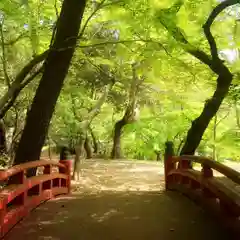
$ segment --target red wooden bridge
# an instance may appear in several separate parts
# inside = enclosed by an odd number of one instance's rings
[[[161,168],[160,163],[148,163],[125,161],[88,161],[83,167],[82,182],[71,185],[71,176],[70,161],[54,161],[42,160],[15,166],[5,171],[0,171],[0,179],[2,183],[2,188],[0,192],[0,230],[1,238],[10,240],[47,239],[105,239],[154,239],[200,239],[222,239],[231,240],[240,239],[240,173],[222,164],[206,158],[194,156],[183,156],[179,157],[168,155],[165,160],[165,167]],[[37,176],[26,178],[26,171],[32,168],[37,168]],[[201,167],[196,169],[192,168],[192,162],[200,163]]]

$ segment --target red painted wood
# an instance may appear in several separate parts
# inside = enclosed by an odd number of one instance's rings
[[[26,170],[31,168],[47,166],[50,164],[51,166],[60,167],[65,167],[64,165],[55,161],[47,160],[40,160],[38,161],[34,161],[26,163],[20,164],[21,165],[16,165],[4,171],[0,171],[0,181],[4,181],[5,180],[9,177],[15,175],[20,172],[26,171]]]
[[[14,166],[6,171],[0,171],[0,180],[9,182],[0,192],[0,237],[3,238],[6,233],[19,221],[29,213],[34,208],[43,202],[52,198],[58,195],[70,193],[71,169],[70,161],[61,161],[61,163],[45,160],[41,160]],[[44,168],[37,176],[26,178],[26,171],[31,168]],[[56,171],[53,171],[54,167]]]
[[[169,181],[168,182],[167,177],[169,173],[170,171],[171,173],[171,170],[175,169],[175,164],[172,160],[172,156],[167,156],[164,161],[165,161],[165,169],[164,167],[165,175],[165,188],[168,189],[168,185]]]
[[[184,156],[174,157],[174,158],[176,162],[184,160],[188,160],[190,161],[199,163],[206,166],[209,166],[210,168],[215,170],[227,177],[233,181],[238,184],[240,184],[240,173],[237,171],[223,164],[209,158],[207,158],[199,156],[192,156],[182,155]]]
[[[226,177],[237,184],[240,184],[240,173],[222,164],[211,159],[206,158],[197,156],[172,156],[166,160],[170,162],[165,162],[165,176],[167,189],[177,190],[182,192],[195,199],[196,201],[196,196],[198,196],[200,201],[198,201],[208,205],[213,210],[218,212],[223,218],[229,227],[234,226],[240,235],[240,194],[233,189],[233,188],[223,184],[223,182],[219,181],[218,178],[213,176],[213,170],[218,171]],[[190,161],[199,163],[203,166],[201,171],[193,170],[190,165],[186,164],[187,163],[192,162]],[[174,167],[169,172],[169,164],[173,164],[177,165],[178,162],[178,167]]]

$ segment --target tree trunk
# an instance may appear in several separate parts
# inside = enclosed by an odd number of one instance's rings
[[[49,135],[47,135],[48,147],[48,156],[51,161],[52,159],[52,152],[50,151],[52,151],[51,147],[51,143]]]
[[[5,154],[6,154],[7,150],[6,145],[6,135],[5,128],[4,124],[2,120],[0,120],[0,155]]]
[[[90,127],[90,131],[93,142],[93,149],[94,149],[93,153],[97,154],[98,153],[98,149],[99,149],[97,140],[95,135],[92,129]]]
[[[180,154],[181,149],[183,144],[184,144],[185,140],[184,138],[182,139],[181,140],[177,149],[177,152],[175,153]]]
[[[237,100],[235,100],[235,105],[236,119],[236,123],[238,128],[240,129],[240,109],[239,111]]]
[[[132,64],[132,79],[131,84],[129,90],[128,102],[127,106],[125,110],[125,113],[122,119],[115,124],[113,142],[113,146],[111,154],[111,158],[114,159],[118,159],[122,157],[121,150],[121,139],[122,129],[126,124],[134,122],[138,120],[139,114],[139,109],[137,105],[137,94],[139,90],[140,85],[143,83],[144,78],[139,79],[136,73],[136,68],[137,70],[138,62],[137,64],[136,62]]]
[[[85,137],[81,136],[79,140],[78,145],[75,146],[75,153],[74,170],[73,177],[75,181],[79,181],[81,176],[81,163],[83,158],[84,152],[84,147]]]
[[[161,161],[161,151],[159,151],[155,150],[156,157],[156,161]]]
[[[78,1],[80,0],[64,0],[57,26],[55,39],[51,49],[44,63],[44,72],[37,90],[30,110],[26,120],[26,124],[16,153],[15,164],[31,161],[39,159],[51,118],[66,75],[73,55],[82,18],[85,7],[86,0]]]
[[[93,153],[91,143],[89,137],[87,136],[84,143],[84,148],[86,152],[86,157],[87,159],[91,159],[93,155]]]
[[[219,58],[219,51],[214,37],[211,31],[211,27],[215,20],[222,11],[227,8],[234,5],[238,4],[238,1],[229,1],[221,1],[218,5],[213,8],[206,21],[202,26],[206,40],[207,39],[210,50],[210,57],[208,53],[207,53],[199,49],[198,46],[194,47],[185,37],[181,30],[177,25],[172,23],[168,21],[169,17],[168,13],[169,14],[174,15],[178,14],[182,6],[182,1],[179,1],[166,10],[168,11],[161,12],[160,22],[169,32],[175,39],[177,41],[181,43],[186,52],[187,52],[206,65],[215,73],[218,75],[217,82],[217,87],[213,96],[210,100],[207,101],[202,112],[199,117],[194,120],[188,132],[187,136],[186,141],[180,153],[181,155],[186,154],[192,155],[196,150],[201,140],[203,135],[211,120],[217,112],[224,98],[227,94],[233,78],[232,74],[226,65],[225,65],[223,60]]]
[[[212,158],[215,160],[217,160],[217,156],[216,145],[217,129],[217,115],[215,115],[214,120],[213,135],[213,149]]]
[[[115,124],[114,135],[113,142],[113,146],[111,156],[112,159],[120,159],[122,157],[121,152],[121,139],[122,129],[127,123],[124,117],[122,119]]]
[[[199,145],[203,135],[211,120],[215,115],[217,112],[224,98],[227,94],[232,80],[232,74],[228,71],[223,74],[219,75],[218,79],[217,80],[217,87],[211,99],[207,100],[203,110],[199,117],[195,119],[192,123],[192,125],[188,132],[187,136],[186,141],[181,151],[180,155],[193,155],[195,152],[198,146]]]

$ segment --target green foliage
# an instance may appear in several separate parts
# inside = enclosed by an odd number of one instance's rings
[[[113,129],[116,121],[122,118],[127,104],[128,95],[132,77],[131,63],[139,63],[137,77],[144,77],[143,83],[139,89],[138,100],[140,107],[140,117],[139,121],[125,126],[123,132],[122,145],[126,158],[133,158],[155,160],[156,156],[155,149],[163,154],[165,141],[170,140],[174,141],[176,152],[184,140],[191,123],[201,112],[205,102],[212,94],[216,85],[215,76],[209,69],[184,51],[181,44],[186,44],[185,39],[193,46],[208,52],[208,46],[203,34],[202,26],[218,1],[170,0],[158,1],[154,0],[134,1],[109,1],[105,0],[102,8],[97,11],[89,21],[89,17],[96,9],[100,1],[89,1],[84,18],[84,24],[88,21],[86,28],[82,24],[82,32],[65,84],[58,101],[49,131],[49,137],[57,144],[75,145],[80,131],[79,119],[83,118],[89,112],[101,95],[105,86],[114,80],[115,84],[102,108],[101,112],[92,120],[91,127],[100,145],[100,150],[109,155],[112,144]],[[34,55],[42,52],[49,47],[53,30],[62,1],[51,0],[47,1],[30,0],[26,1],[16,1],[1,0],[0,5],[0,19],[4,18],[3,28],[8,76],[13,79],[19,71]],[[217,126],[216,140],[213,140],[213,134],[214,122],[210,124],[198,149],[198,153],[211,156],[215,145],[219,161],[225,158],[240,159],[240,131],[237,122],[236,110],[240,104],[239,72],[240,64],[238,57],[229,62],[230,55],[225,52],[235,50],[239,55],[239,21],[236,21],[234,13],[238,12],[240,7],[234,7],[221,14],[212,27],[212,30],[222,57],[235,75],[232,87],[228,96],[218,113],[218,119],[224,118]],[[13,127],[17,113],[20,123],[18,128],[22,129],[26,113],[38,84],[35,79],[19,96],[14,106],[4,118],[9,127]],[[7,88],[1,63],[0,68],[0,97],[4,94]],[[169,32],[162,26],[167,26]]]

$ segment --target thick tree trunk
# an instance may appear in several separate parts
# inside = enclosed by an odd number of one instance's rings
[[[114,131],[113,146],[111,156],[112,159],[120,159],[122,157],[121,150],[121,139],[122,129],[127,123],[125,119],[126,118],[122,118],[120,121],[116,122]]]
[[[86,157],[87,159],[91,159],[93,155],[92,146],[91,147],[91,142],[88,136],[87,136],[84,143],[84,148],[86,152]]]
[[[217,83],[218,81],[217,87],[211,99],[207,100],[203,110],[199,117],[195,119],[192,123],[192,125],[188,132],[187,136],[186,141],[181,151],[180,155],[193,155],[195,152],[198,146],[199,145],[203,135],[211,120],[215,115],[217,112],[223,100],[227,94],[232,80],[232,74],[228,71],[226,71],[225,74],[222,74],[218,76]]]
[[[132,79],[129,91],[128,102],[127,106],[125,110],[125,113],[122,119],[120,120],[115,124],[113,142],[113,146],[111,154],[111,158],[114,159],[119,159],[122,157],[121,150],[121,139],[122,129],[126,124],[134,122],[138,120],[139,114],[139,109],[137,105],[137,94],[139,90],[139,88],[144,79],[144,78],[139,79],[137,76],[136,71],[138,63],[136,63],[136,62],[132,64]]]
[[[87,129],[91,128],[89,127],[93,119],[98,115],[100,111],[102,106],[106,100],[109,92],[112,88],[115,82],[113,80],[110,84],[105,86],[105,90],[102,95],[98,100],[95,105],[88,113],[83,119],[79,118],[80,117],[76,114],[75,107],[75,103],[73,98],[72,97],[73,105],[73,112],[76,119],[79,120],[80,127],[81,129],[81,133],[83,136],[87,136]],[[92,158],[92,149],[89,138],[87,137],[85,142],[84,145],[87,154],[87,158]],[[96,141],[93,134],[92,130],[90,129],[92,137]]]
[[[26,120],[26,124],[17,150],[15,160],[15,164],[31,161],[39,159],[49,125],[55,106],[58,97],[60,92],[72,58],[76,44],[78,34],[83,14],[85,8],[86,0],[78,1],[80,0],[64,0],[58,23],[54,42],[44,64],[44,72],[35,96],[30,110]]]

